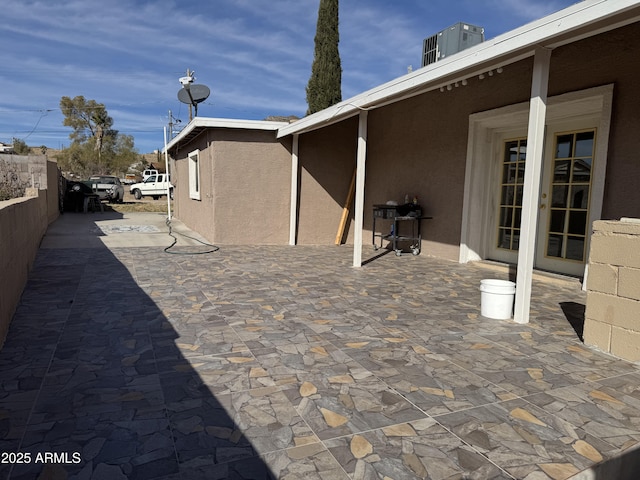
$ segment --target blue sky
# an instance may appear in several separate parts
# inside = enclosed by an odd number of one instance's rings
[[[29,146],[68,147],[70,129],[63,126],[59,105],[60,97],[82,95],[105,105],[114,122],[114,129],[133,136],[140,154],[163,148],[163,128],[168,125],[168,110],[185,125],[188,121],[188,106],[178,102],[179,79],[188,68],[195,72],[195,83],[208,85],[212,95],[199,106],[199,116],[261,120],[270,115],[304,115],[307,107],[305,89],[310,75],[319,0],[203,0],[192,2],[168,0],[73,0],[3,1],[0,25],[0,142],[10,143],[13,137],[24,140]],[[408,66],[420,67],[422,39],[460,21],[484,27],[488,39],[576,3],[578,0],[340,0],[340,52],[342,64],[342,90],[343,100],[407,73]]]

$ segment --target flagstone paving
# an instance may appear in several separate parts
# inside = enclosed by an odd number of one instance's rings
[[[480,317],[480,279],[509,277],[507,271],[434,259],[426,255],[381,255],[371,249],[372,260],[359,269],[351,267],[351,247],[222,246],[215,253],[193,254],[212,249],[187,240],[164,254],[160,231],[134,215],[100,225],[100,214],[78,216],[53,223],[47,236],[71,220],[78,234],[67,232],[66,244],[43,242],[0,356],[0,479],[302,479],[565,479],[640,445],[640,367],[589,348],[581,342],[575,318],[586,302],[578,281],[538,276],[534,280],[531,323],[525,325]],[[83,243],[84,234],[110,237]],[[117,240],[124,231],[129,243]]]

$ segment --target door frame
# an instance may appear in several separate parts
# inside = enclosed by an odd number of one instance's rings
[[[526,132],[529,112],[529,102],[521,103],[470,115],[465,176],[465,182],[459,262],[463,263],[488,259],[494,239],[494,226],[497,209],[495,203],[495,194],[497,174],[496,149],[496,142],[505,132],[517,130],[521,128]],[[597,133],[592,192],[587,241],[588,252],[593,221],[601,218],[603,201],[613,94],[613,84],[592,88],[549,97],[545,124],[562,123],[594,116],[599,119],[596,123]]]

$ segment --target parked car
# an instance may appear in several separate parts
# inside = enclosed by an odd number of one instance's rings
[[[167,190],[169,190],[170,198],[173,199],[173,193],[174,187],[170,182],[169,174],[157,174],[156,175],[152,175],[142,182],[134,184],[130,186],[130,193],[138,200],[145,196],[151,196],[156,200],[163,196],[167,196]]]
[[[122,203],[124,198],[124,188],[118,177],[114,176],[100,175],[102,176],[92,176],[87,183],[92,189],[94,193],[98,194],[101,200],[106,200],[112,203]]]

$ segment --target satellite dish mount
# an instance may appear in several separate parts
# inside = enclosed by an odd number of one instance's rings
[[[189,120],[192,121],[192,106],[194,107],[196,118],[198,114],[198,104],[207,99],[210,94],[210,90],[207,86],[193,83],[195,79],[194,73],[187,69],[186,76],[180,78],[179,80],[183,87],[177,94],[179,101],[189,105]]]

